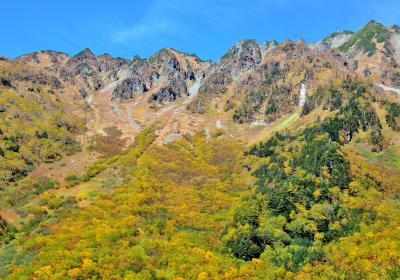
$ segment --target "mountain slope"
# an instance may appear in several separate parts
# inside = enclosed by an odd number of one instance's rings
[[[400,56],[398,45],[398,41],[400,29],[396,26],[391,26],[387,27],[375,21],[371,21],[357,32],[352,35],[350,39],[339,47],[340,50],[348,54],[356,68],[357,72],[366,76],[371,76],[378,81],[388,82],[388,83],[396,86],[399,84],[397,81],[399,73],[398,69],[398,64]]]
[[[207,75],[196,98],[188,107],[194,112],[203,113],[214,105],[219,111],[233,111],[233,119],[240,123],[248,123],[258,121],[269,123],[284,115],[293,111],[299,104],[300,83],[308,83],[310,90],[315,84],[326,83],[324,76],[334,76],[345,75],[348,71],[345,66],[345,61],[339,54],[332,51],[321,53],[312,49],[302,42],[287,41],[273,47],[261,55],[260,47],[253,41],[243,41],[234,46]]]
[[[145,130],[137,136],[135,143],[122,154],[108,158],[89,168],[86,175],[76,180],[77,185],[71,187],[71,194],[49,193],[40,196],[42,211],[52,209],[51,219],[46,220],[27,236],[23,232],[16,234],[16,240],[2,247],[2,266],[9,279],[35,277],[53,279],[84,278],[92,277],[124,279],[181,278],[257,278],[300,279],[306,275],[317,277],[357,277],[362,274],[367,280],[377,274],[382,279],[390,279],[398,277],[398,251],[393,247],[399,240],[398,230],[399,222],[396,175],[400,166],[393,166],[389,154],[398,156],[399,134],[386,125],[386,97],[380,101],[372,88],[358,80],[335,80],[330,86],[323,87],[324,97],[340,93],[342,105],[325,98],[321,104],[330,115],[319,122],[304,125],[304,119],[315,112],[300,118],[285,131],[267,136],[266,142],[246,147],[222,131],[207,138],[205,134],[185,137],[166,145],[155,145],[155,131]],[[380,154],[389,158],[379,160],[379,167],[392,177],[378,178],[376,163],[370,153],[377,145],[383,145],[384,151]],[[393,143],[375,142],[375,130],[381,131],[383,138],[389,137]],[[97,185],[95,193],[92,189],[85,190],[88,184]],[[66,202],[54,205],[55,198]]]
[[[400,277],[399,229],[400,119],[400,95],[385,89],[396,86],[398,51],[398,27],[384,27],[373,20],[356,33],[345,31],[333,33],[316,45],[308,45],[302,41],[267,42],[261,45],[253,40],[240,40],[216,63],[201,60],[196,56],[166,47],[145,60],[135,55],[130,61],[105,54],[97,56],[88,48],[73,56],[55,51],[42,51],[24,55],[13,60],[0,59],[0,278],[10,279],[396,279]]]

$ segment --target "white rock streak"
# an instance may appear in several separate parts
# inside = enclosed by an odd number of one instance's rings
[[[203,78],[198,78],[200,79],[196,79],[196,80],[193,84],[191,88],[189,89],[188,94],[189,92],[189,97],[193,97],[197,95],[198,92],[201,85],[202,79]]]
[[[382,88],[385,91],[391,91],[397,94],[400,94],[400,89],[398,89],[391,87],[386,86],[382,84],[376,84],[377,86]]]
[[[304,105],[306,98],[307,91],[306,90],[306,85],[305,83],[301,83],[300,93],[299,102],[299,107],[302,107]]]

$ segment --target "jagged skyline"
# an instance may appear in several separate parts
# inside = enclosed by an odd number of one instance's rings
[[[0,54],[13,58],[26,53],[44,49],[51,49],[74,54],[86,47],[90,47],[98,55],[105,52],[126,58],[136,54],[147,57],[164,47],[172,47],[178,50],[198,54],[201,59],[217,60],[235,42],[242,39],[251,38],[261,43],[266,40],[304,39],[308,42],[320,40],[332,32],[343,29],[347,29],[355,31],[372,19],[387,25],[396,24],[400,14],[396,1],[389,0],[381,1],[341,1],[333,3],[329,1],[312,1],[313,6],[307,1],[300,0],[292,1],[259,0],[245,5],[239,1],[166,1],[158,0],[141,3],[128,3],[124,1],[114,1],[110,4],[103,0],[94,3],[80,3],[71,0],[67,6],[44,0],[33,3],[18,1],[4,3],[4,11],[14,11],[20,13],[17,18],[14,12],[4,13],[0,21],[4,29],[6,40],[1,49]],[[330,14],[339,14],[342,16],[326,17]]]

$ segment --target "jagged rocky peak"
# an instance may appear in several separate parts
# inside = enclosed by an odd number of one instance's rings
[[[160,88],[151,95],[150,101],[159,104],[173,101],[182,96],[189,95],[188,90],[189,86],[191,86],[196,79],[199,79],[204,76],[207,66],[195,56],[180,52],[170,48],[165,48],[158,52],[149,59],[151,66],[159,75],[160,83],[159,82]]]
[[[320,41],[315,43],[311,43],[310,47],[317,50],[322,51],[334,48],[338,48],[343,52],[353,56],[359,53],[363,53],[372,56],[378,52],[386,53],[386,55],[391,55],[394,48],[393,39],[396,35],[400,35],[400,27],[396,25],[386,26],[374,20],[371,20],[359,30],[356,32],[345,30],[334,32]]]
[[[127,65],[128,67],[132,68],[136,65],[146,63],[147,66],[147,60],[145,59],[140,58],[140,56],[136,55],[132,57],[129,61]]]
[[[130,70],[132,74],[139,74],[143,72],[143,70],[149,67],[148,61],[144,59],[141,59],[138,55],[134,55],[128,63],[127,62],[126,68]]]
[[[265,41],[263,45],[259,48],[261,48],[261,54],[262,58],[271,51],[276,48],[279,44],[277,41],[273,40],[271,41]]]
[[[120,58],[115,58],[108,54],[104,54],[97,57],[88,47],[84,49],[69,59],[64,70],[67,74],[80,75],[89,75],[95,73],[114,71],[117,71],[128,62],[124,59]],[[117,76],[115,72],[113,76]]]
[[[179,63],[178,59],[175,54],[171,49],[163,48],[165,49],[163,49],[159,51],[151,57],[150,57],[149,61],[154,69],[157,69],[160,75],[167,79],[168,79],[177,74],[184,74],[185,70],[181,64]]]
[[[112,70],[116,70],[116,71],[121,68],[121,67],[127,63],[127,60],[119,57],[112,57],[110,54],[106,53],[97,57],[98,62],[99,61],[101,69],[102,72],[106,72]]]
[[[75,60],[80,61],[87,60],[91,59],[94,60],[96,59],[96,55],[90,50],[92,49],[86,48],[85,49],[76,54],[72,57]]]
[[[91,73],[100,71],[100,66],[95,55],[89,48],[85,48],[85,49],[76,54],[70,58],[67,62],[63,71],[63,76],[78,75],[88,75]]]
[[[122,67],[118,74],[121,80],[115,89],[112,95],[112,99],[128,100],[139,94],[152,91],[149,101],[160,104],[171,101],[184,95],[188,95],[188,89],[192,86],[194,82],[199,80],[204,77],[210,65],[210,62],[201,61],[196,55],[192,55],[180,52],[170,48],[163,48],[148,59],[142,59],[136,55],[123,67]]]
[[[310,55],[313,55],[313,50],[302,40],[294,41],[290,40],[286,40],[274,48],[270,51],[267,57],[267,60],[271,60],[269,59],[272,58],[275,60],[280,59],[282,63],[283,62],[287,60],[290,60],[303,59]],[[264,63],[266,59],[264,57]]]
[[[85,48],[85,49],[71,57],[67,61],[60,70],[60,77],[65,83],[78,86],[80,95],[83,97],[87,97],[89,93],[98,90],[109,83],[118,80],[118,71],[128,62],[124,59],[120,58],[115,58],[108,54],[104,54],[97,57],[89,48]]]
[[[157,70],[161,77],[169,78],[173,76],[180,75],[182,79],[192,81],[196,79],[196,76],[202,76],[200,74],[204,74],[204,73],[210,65],[211,63],[200,60],[197,55],[184,53],[171,48],[164,48],[149,58],[149,62],[153,68]]]
[[[132,99],[135,95],[144,93],[152,86],[155,81],[151,78],[153,77],[150,73],[151,71],[148,60],[142,59],[136,55],[131,60],[121,67],[118,73],[119,82],[112,94],[112,99],[127,100]],[[156,74],[155,77],[159,77]]]
[[[243,71],[254,70],[257,65],[261,62],[261,49],[255,40],[249,39],[246,40],[242,40],[236,43],[221,59],[221,63],[230,63],[238,65],[238,71]]]
[[[261,49],[255,40],[241,40],[234,45],[220,60],[218,64],[213,65],[199,91],[200,95],[213,95],[223,93],[227,90],[227,86],[239,77],[240,73],[244,72],[253,71],[261,64]],[[195,108],[200,108],[201,106],[196,105]]]
[[[253,73],[261,63],[262,59],[262,50],[255,40],[241,40],[234,45],[220,60],[219,63],[212,66],[208,74],[199,89],[198,95],[189,106],[189,108],[192,112],[199,113],[203,113],[207,110],[210,101],[214,96],[223,94],[228,91],[228,86],[235,81],[237,81],[241,73]]]
[[[154,54],[149,58],[149,62],[155,66],[155,67],[159,66],[158,67],[162,66],[166,64],[171,64],[169,63],[176,62],[177,64],[177,59],[173,50],[169,48],[163,48]]]
[[[346,71],[345,62],[340,55],[337,50],[321,53],[313,50],[302,40],[295,41],[287,40],[279,44],[273,41],[266,43],[259,48],[254,41],[246,43],[236,44],[221,60],[217,65],[213,66],[200,88],[197,96],[189,106],[190,111],[197,113],[205,113],[211,105],[219,106],[221,100],[227,99],[222,95],[229,95],[233,101],[218,108],[225,110],[235,110],[236,122],[250,122],[257,117],[263,119],[263,112],[270,99],[274,102],[280,113],[286,113],[296,107],[298,102],[296,93],[302,80],[313,80],[318,72],[328,72],[337,68]],[[269,121],[276,118],[281,114],[275,113],[269,116]],[[239,66],[250,61],[253,68]],[[259,53],[261,48],[262,60],[258,63]]]
[[[209,102],[214,96],[224,94],[228,89],[228,85],[237,80],[241,73],[249,73],[254,72],[261,63],[262,59],[262,49],[255,40],[242,40],[234,44],[220,60],[218,63],[212,66],[199,89],[198,95],[189,106],[189,108],[192,112],[199,113],[204,113],[207,109]],[[273,48],[271,44],[268,48]]]
[[[296,41],[290,40],[286,40],[284,41],[276,47],[278,48],[285,52],[289,53],[300,48],[304,49],[308,49],[309,47],[305,44],[304,40],[301,39]]]

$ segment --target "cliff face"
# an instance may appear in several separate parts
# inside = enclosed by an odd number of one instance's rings
[[[121,80],[118,84],[112,95],[112,99],[128,100],[145,92],[151,91],[150,101],[160,104],[167,102],[173,101],[182,96],[189,95],[189,88],[197,81],[203,78],[207,73],[210,63],[202,61],[194,55],[190,55],[178,52],[172,49],[163,49],[158,52],[148,59],[142,59],[136,56],[118,72],[117,76]]]

